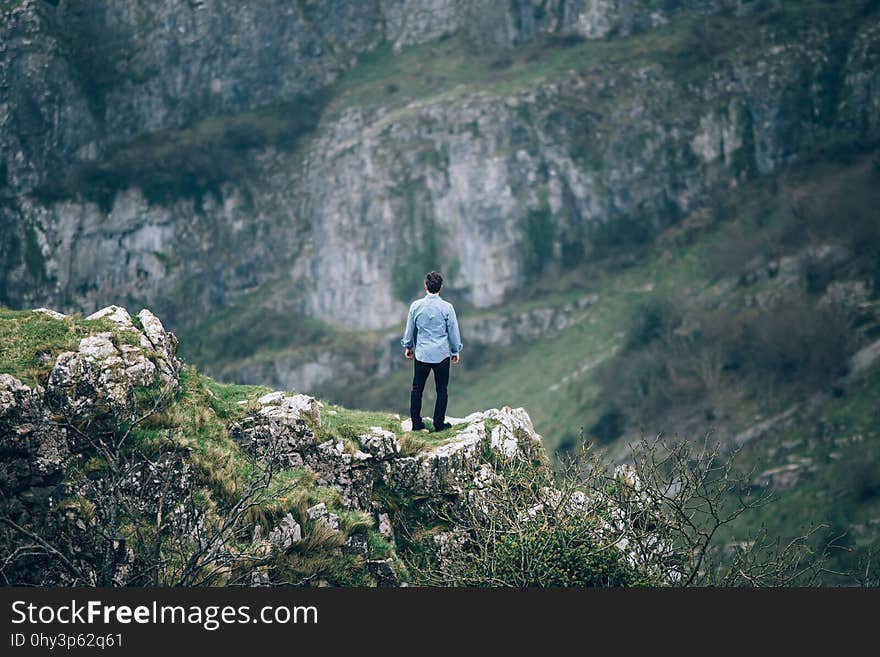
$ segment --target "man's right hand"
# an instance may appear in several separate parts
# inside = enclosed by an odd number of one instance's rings
[[[414,354],[413,349],[409,348],[405,349],[405,358],[408,359],[414,359]]]

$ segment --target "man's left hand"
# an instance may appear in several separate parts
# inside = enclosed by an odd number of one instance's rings
[[[451,356],[451,360],[452,364],[458,364],[460,361],[460,354],[455,354]]]
[[[412,359],[414,358],[414,354],[413,349],[409,348],[408,348],[406,349],[405,350],[405,358],[408,359]]]

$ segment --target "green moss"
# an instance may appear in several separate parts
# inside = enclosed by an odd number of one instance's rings
[[[381,559],[389,557],[394,553],[394,549],[391,543],[374,529],[367,529],[367,541],[370,557],[373,559]]]
[[[220,383],[209,377],[201,375],[201,379],[209,395],[208,403],[213,411],[222,419],[236,419],[243,416],[250,410],[258,398],[273,391],[269,388],[264,386],[250,385],[226,384]]]
[[[9,373],[29,385],[44,384],[59,354],[65,351],[77,351],[80,339],[103,332],[112,332],[116,340],[125,342],[131,339],[131,335],[118,330],[117,326],[108,320],[86,321],[76,314],[59,320],[44,314],[30,311],[16,311],[0,308],[0,372]]]
[[[433,432],[433,421],[429,419],[424,422],[429,431],[425,432],[421,431],[404,433],[400,439],[401,451],[403,455],[410,456],[439,447],[450,442],[458,433],[466,428],[469,424],[465,423],[456,425],[451,428],[438,432]]]
[[[389,412],[355,410],[336,405],[327,405],[322,411],[322,428],[334,436],[354,435],[366,433],[373,427],[379,427],[400,435],[401,431],[400,420],[396,415]]]

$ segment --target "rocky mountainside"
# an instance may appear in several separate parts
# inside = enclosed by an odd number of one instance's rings
[[[247,3],[231,0],[89,3],[72,0],[0,0],[0,307],[55,307],[68,317],[9,312],[15,325],[35,329],[26,359],[17,348],[17,332],[4,334],[4,429],[12,466],[4,475],[21,494],[10,516],[31,521],[31,502],[58,510],[51,521],[92,527],[87,505],[57,499],[64,490],[94,496],[107,459],[60,427],[58,416],[111,419],[96,430],[122,433],[169,390],[178,402],[132,429],[152,457],[129,466],[154,470],[160,483],[177,477],[208,514],[187,509],[176,528],[223,517],[234,489],[249,485],[237,453],[260,454],[306,492],[288,505],[276,488],[262,501],[257,546],[314,534],[319,550],[300,543],[297,563],[265,576],[300,581],[324,558],[324,572],[341,572],[352,555],[336,544],[366,532],[370,560],[393,559],[368,506],[398,504],[384,472],[392,432],[409,459],[441,447],[404,440],[393,414],[356,412],[257,387],[219,385],[176,361],[174,340],[150,313],[78,319],[112,303],[153,308],[180,337],[186,358],[222,380],[300,391],[354,407],[403,409],[408,381],[398,346],[403,317],[426,269],[444,271],[447,297],[458,306],[467,353],[457,373],[451,411],[460,415],[508,403],[526,406],[550,450],[574,448],[582,432],[625,459],[625,443],[642,432],[706,436],[751,450],[758,485],[778,486],[786,507],[760,519],[792,537],[796,522],[830,521],[854,552],[870,553],[877,540],[877,345],[880,338],[880,229],[877,224],[880,112],[880,2],[813,0],[311,0]],[[83,575],[82,581],[135,580],[123,544],[110,569]],[[129,487],[119,475],[126,502],[159,511],[160,488]],[[343,531],[318,539],[315,517],[333,513]],[[181,430],[187,454],[167,436]]]
[[[238,302],[360,330],[394,327],[418,286],[418,274],[428,263],[444,269],[461,303],[490,308],[536,275],[589,259],[604,226],[636,224],[649,230],[670,224],[705,202],[711,189],[771,171],[835,140],[871,143],[877,138],[877,20],[872,3],[852,3],[831,22],[815,22],[823,3],[693,1],[539,2],[359,2],[355,3],[134,2],[119,6],[31,1],[4,3],[0,68],[2,157],[0,182],[3,268],[0,301],[12,307],[39,304],[86,312],[114,298],[155,306],[175,328],[193,326]],[[693,65],[680,63],[702,47],[707,55]],[[721,33],[739,30],[745,38],[724,44]]]

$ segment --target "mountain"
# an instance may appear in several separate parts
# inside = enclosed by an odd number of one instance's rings
[[[441,269],[448,280],[444,294],[459,309],[465,346],[462,365],[454,371],[450,413],[460,416],[509,403],[526,408],[550,451],[575,452],[582,434],[617,460],[626,460],[629,440],[660,433],[741,448],[756,485],[775,487],[787,511],[763,518],[789,534],[812,521],[827,521],[847,537],[846,549],[868,553],[878,539],[876,375],[880,241],[877,216],[880,2],[810,0],[396,0],[297,2],[172,1],[107,4],[6,0],[0,8],[0,304],[13,308],[46,306],[84,315],[112,303],[153,308],[180,337],[184,356],[218,379],[306,392],[349,407],[405,410],[409,377],[398,346],[405,311],[427,269]]]

